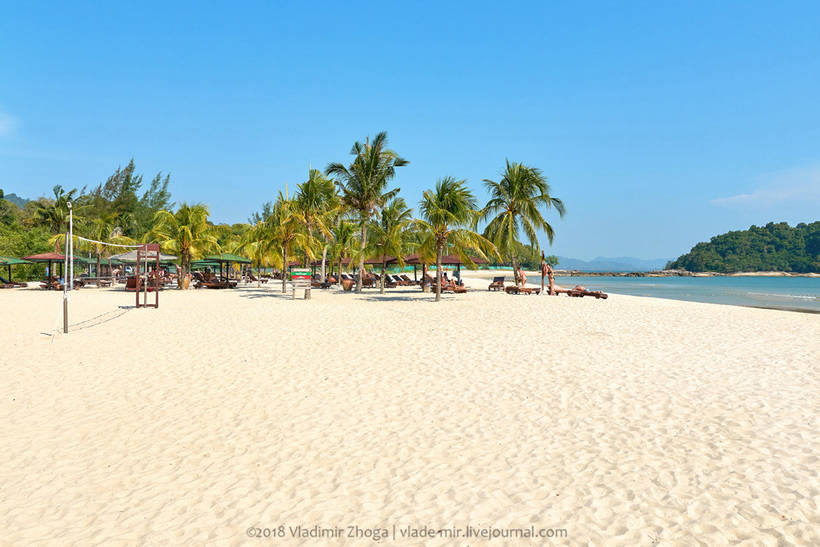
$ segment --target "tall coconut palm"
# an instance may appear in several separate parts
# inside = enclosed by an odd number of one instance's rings
[[[181,260],[181,273],[178,286],[182,287],[185,279],[189,273],[192,260],[217,249],[218,243],[211,226],[208,222],[209,210],[204,204],[189,205],[183,202],[175,213],[164,210],[158,211],[154,216],[154,225],[145,237],[150,241],[159,241],[162,251],[178,254]]]
[[[360,227],[360,242],[359,267],[356,292],[361,292],[363,279],[365,252],[367,240],[367,226],[374,213],[388,201],[398,194],[399,189],[387,190],[387,183],[395,177],[395,168],[409,164],[394,151],[387,148],[387,132],[379,132],[371,144],[369,138],[365,143],[355,142],[350,153],[356,158],[346,167],[340,163],[330,163],[325,170],[326,174],[336,176],[340,179],[341,201],[348,209],[357,213]]]
[[[543,231],[551,244],[554,237],[554,229],[545,219],[540,208],[547,210],[554,207],[561,218],[565,213],[565,206],[561,200],[551,196],[547,179],[539,169],[507,160],[504,174],[500,181],[484,180],[485,185],[491,196],[489,201],[481,211],[480,220],[491,219],[482,234],[494,243],[502,255],[511,257],[516,283],[518,282],[518,265],[515,250],[515,243],[519,241],[519,234],[523,232],[531,247],[538,248],[537,231]]]
[[[325,267],[328,245],[331,234],[329,226],[338,205],[338,198],[334,181],[325,177],[320,170],[310,169],[308,180],[299,185],[295,196],[296,208],[298,214],[305,227],[307,234],[312,235],[316,232],[323,242],[321,274],[323,282],[325,278]],[[309,266],[307,254],[305,252],[305,267]]]
[[[463,180],[457,180],[451,177],[445,177],[437,182],[434,189],[424,191],[420,209],[423,219],[417,221],[425,233],[425,237],[419,249],[419,254],[429,256],[434,252],[437,266],[436,285],[436,302],[440,301],[441,290],[442,256],[446,253],[454,253],[471,268],[475,265],[468,252],[485,259],[487,253],[498,256],[495,246],[486,238],[470,229],[475,224],[478,213],[476,209],[478,202]]]
[[[403,254],[408,233],[406,230],[412,222],[412,210],[407,207],[403,198],[397,197],[387,203],[378,215],[376,221],[372,222],[370,228],[371,254],[381,259],[381,270],[380,293],[384,293],[385,281],[386,257],[391,255],[396,257],[400,267],[404,267]]]

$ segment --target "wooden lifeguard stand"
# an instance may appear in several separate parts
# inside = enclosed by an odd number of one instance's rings
[[[137,247],[137,252],[135,270],[136,288],[135,292],[136,296],[136,307],[151,307],[158,308],[159,292],[159,283],[160,251],[159,244],[145,244]],[[153,287],[151,284],[148,265],[150,263],[155,264],[154,272]],[[148,303],[148,292],[154,292],[155,296],[155,302],[151,304]],[[145,269],[145,281],[143,282],[141,270],[144,261]],[[140,302],[140,295],[141,291],[143,295],[143,303]]]

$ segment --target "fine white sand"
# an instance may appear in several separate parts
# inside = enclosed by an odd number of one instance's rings
[[[0,543],[12,545],[53,544],[269,544],[246,535],[249,527],[305,526],[528,527],[567,529],[559,544],[633,545],[820,544],[819,395],[820,316],[815,315],[613,295],[608,301],[486,292],[487,280],[474,280],[474,291],[435,303],[418,289],[368,290],[363,295],[314,290],[311,302],[281,297],[274,285],[219,291],[165,291],[158,309],[133,309],[133,294],[111,289],[84,289],[71,296],[71,334],[45,335],[56,326],[61,301],[58,293],[24,289],[0,291],[3,327],[0,331],[0,450]],[[520,540],[387,539],[382,544],[522,544]],[[293,539],[290,533],[275,543],[346,544],[352,539]]]

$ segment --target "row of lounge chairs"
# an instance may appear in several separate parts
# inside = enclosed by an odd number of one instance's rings
[[[528,295],[533,294],[537,295],[541,293],[541,288],[522,287],[515,285],[505,286],[505,280],[504,276],[496,276],[488,287],[488,291],[504,291],[508,294],[513,294],[518,295],[523,294]],[[571,289],[557,289],[554,291],[556,295],[561,294],[566,294],[572,297],[579,297],[590,296],[599,299],[604,299],[609,298],[607,294],[600,291],[591,291],[582,286],[577,286]]]
[[[385,274],[385,288],[394,288],[400,286],[411,286],[418,285],[421,283],[412,280],[408,276],[403,274],[399,275]],[[381,279],[381,275],[374,273],[364,273],[362,280],[362,284],[363,288],[373,288],[380,287]],[[351,284],[355,285],[357,281],[357,277],[349,274],[341,273],[341,279],[343,284]],[[331,275],[329,278],[333,284],[335,281],[335,277]]]
[[[28,285],[25,283],[17,283],[7,280],[0,276],[0,289],[11,288],[25,287]]]
[[[237,284],[237,280],[223,279],[208,273],[195,272],[193,275],[194,283],[195,288],[219,289],[236,288]]]
[[[64,284],[60,280],[55,278],[51,278],[44,281],[40,283],[40,288],[44,289],[53,290],[64,290]],[[75,277],[74,281],[73,286],[75,290],[85,287],[85,283],[84,280]]]

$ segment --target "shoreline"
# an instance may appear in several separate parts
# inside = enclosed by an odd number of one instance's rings
[[[771,271],[761,272],[736,272],[732,273],[710,272],[693,272],[672,270],[639,272],[589,272],[570,270],[555,270],[555,277],[787,277],[820,278],[820,273],[804,273]]]

